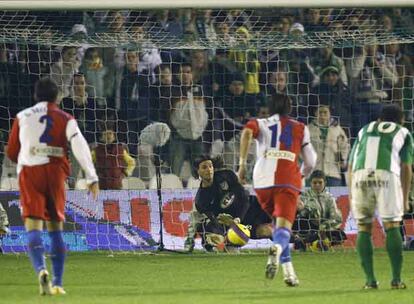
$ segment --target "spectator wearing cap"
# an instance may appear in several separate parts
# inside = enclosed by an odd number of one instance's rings
[[[339,57],[335,55],[333,47],[326,47],[318,50],[312,57],[311,63],[315,70],[315,73],[320,77],[322,77],[322,72],[328,67],[335,67],[339,74],[339,76],[343,83],[347,85],[348,81],[347,75],[343,60]]]
[[[320,105],[316,111],[316,118],[308,125],[311,139],[311,142],[317,153],[317,160],[316,169],[324,171],[326,175],[326,182],[327,186],[343,186],[341,174],[346,168],[349,151],[349,145],[348,138],[344,130],[337,122],[332,119],[329,107],[325,105]]]
[[[351,98],[350,91],[347,85],[345,85],[340,77],[338,68],[335,66],[329,66],[321,71],[321,84],[312,91],[313,93],[310,98],[310,103],[312,110],[319,105],[327,105],[331,110],[332,118],[344,127],[349,128],[351,127]]]
[[[300,23],[296,23],[298,22],[294,23],[293,23],[289,29],[288,33],[289,33],[290,36],[296,38],[300,37],[305,34],[305,30],[304,26]]]

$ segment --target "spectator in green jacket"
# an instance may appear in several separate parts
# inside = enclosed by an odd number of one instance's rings
[[[306,249],[306,245],[309,245],[311,249],[316,249],[328,250],[331,245],[336,245],[341,244],[346,238],[346,234],[339,228],[342,224],[342,215],[337,207],[335,199],[332,194],[327,191],[326,187],[326,178],[324,172],[320,170],[315,170],[310,177],[310,182],[311,188],[302,194],[298,203],[298,211],[296,220],[293,229],[295,236],[295,245],[301,249]]]
[[[0,204],[0,235],[5,234],[9,231],[8,226],[9,224],[7,214],[3,207],[1,203]]]
[[[7,214],[3,207],[1,203],[0,204],[0,255],[3,251],[1,247],[1,240],[3,236],[4,235],[8,233],[9,231],[8,225],[9,225]]]

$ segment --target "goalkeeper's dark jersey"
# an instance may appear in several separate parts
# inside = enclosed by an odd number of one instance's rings
[[[242,185],[240,184],[236,175],[232,170],[219,170],[214,173],[213,183],[210,187],[204,188],[200,187],[196,194],[195,203],[197,211],[206,215],[211,219],[215,218],[218,214],[223,213],[229,214],[235,217],[239,217],[242,222],[249,207],[249,203],[248,194]]]

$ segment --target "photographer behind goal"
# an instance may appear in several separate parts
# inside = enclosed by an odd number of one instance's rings
[[[194,208],[191,214],[189,229],[185,243],[185,250],[192,251],[194,247],[194,238],[197,232],[201,237],[203,247],[208,251],[225,249],[227,244],[226,237],[227,230],[233,225],[241,223],[241,224],[251,226],[251,239],[271,238],[272,234],[271,226],[272,222],[271,218],[262,210],[254,195],[249,195],[249,193],[240,183],[235,173],[231,170],[223,168],[223,162],[221,157],[212,158],[208,156],[201,156],[195,160],[193,168],[193,174],[200,179],[200,186],[195,197]]]

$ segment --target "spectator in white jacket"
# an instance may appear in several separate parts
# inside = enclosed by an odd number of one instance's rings
[[[54,80],[58,86],[62,94],[61,98],[70,96],[71,90],[70,90],[73,80],[73,76],[78,70],[80,63],[77,57],[77,47],[68,46],[62,48],[61,54],[61,58],[56,62],[51,65],[50,72],[50,78]]]
[[[314,147],[317,154],[317,163],[315,169],[324,171],[326,175],[327,186],[343,186],[340,172],[346,169],[346,162],[349,152],[349,142],[346,133],[336,120],[331,120],[331,116],[329,107],[325,105],[321,105],[316,112],[316,119],[310,123],[309,128],[312,146]]]

